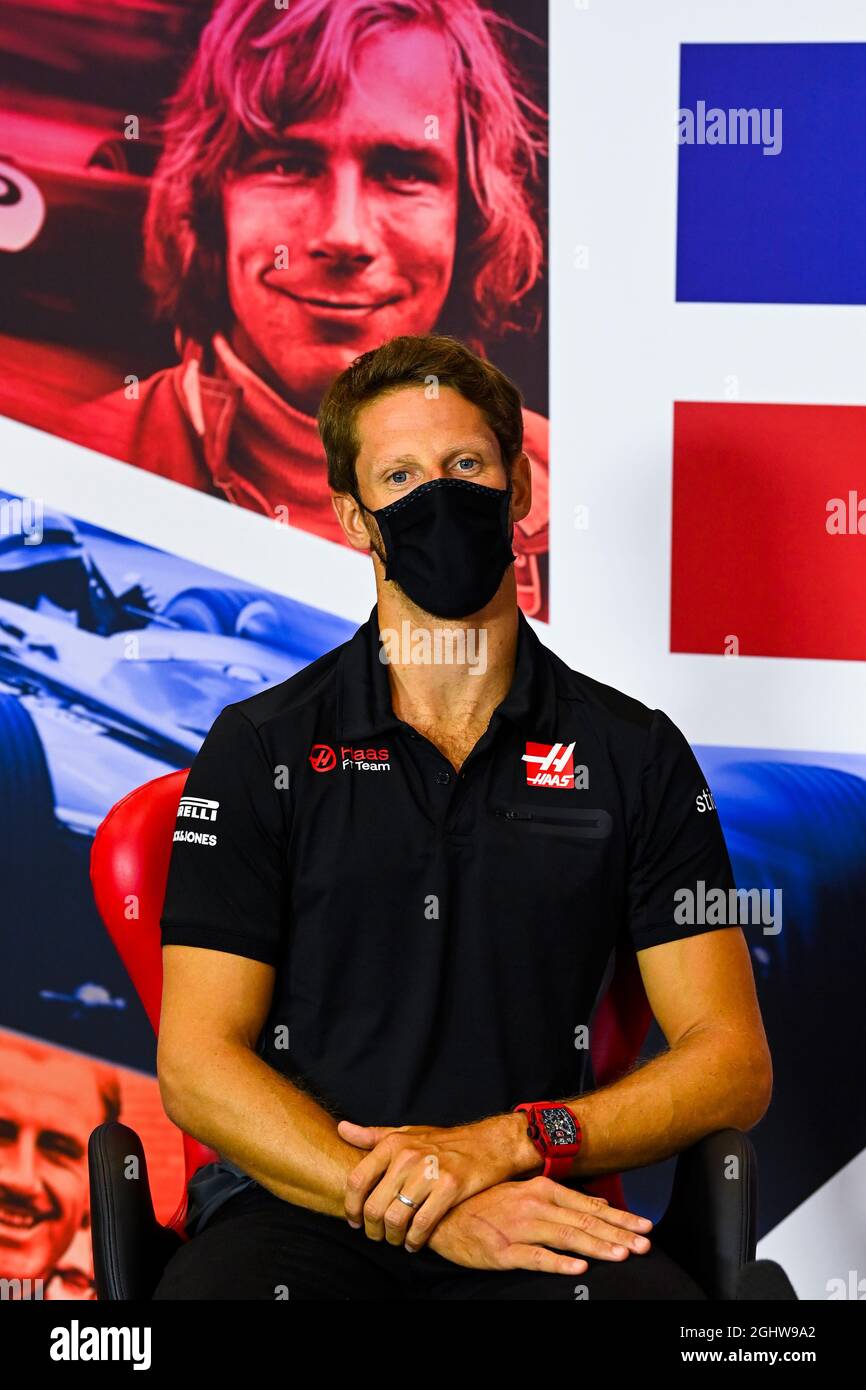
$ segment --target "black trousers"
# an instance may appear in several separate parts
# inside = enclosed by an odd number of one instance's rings
[[[154,1300],[299,1300],[512,1299],[700,1300],[706,1297],[691,1277],[654,1245],[644,1256],[631,1252],[623,1262],[588,1259],[588,1269],[581,1275],[546,1274],[523,1270],[481,1271],[456,1265],[428,1248],[410,1254],[401,1246],[371,1240],[362,1229],[352,1229],[346,1221],[285,1202],[258,1185],[237,1194],[216,1211],[203,1229],[172,1256],[154,1293]]]

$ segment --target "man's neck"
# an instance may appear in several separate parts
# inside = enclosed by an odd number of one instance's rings
[[[315,418],[318,407],[318,397],[311,396],[305,399],[301,393],[290,396],[286,383],[273,369],[257,349],[243,327],[238,320],[234,320],[225,337],[233,353],[284,401],[295,410]]]
[[[379,585],[377,595],[379,630],[385,644],[393,710],[398,717],[422,732],[462,725],[472,732],[486,727],[495,708],[505,699],[512,682],[515,668],[519,617],[512,569],[492,602],[478,614],[466,619],[440,619],[427,614],[387,586]]]

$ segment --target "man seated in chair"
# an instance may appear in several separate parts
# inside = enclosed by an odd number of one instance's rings
[[[172,1121],[221,1155],[191,1180],[187,1241],[169,1261],[154,1297],[191,1299],[701,1299],[706,1293],[653,1242],[652,1223],[588,1190],[596,1179],[667,1159],[721,1128],[751,1129],[769,1106],[773,1074],[745,939],[718,907],[737,895],[717,813],[687,739],[664,713],[572,669],[542,643],[516,602],[512,529],[531,507],[531,469],[522,445],[521,393],[506,376],[451,337],[398,337],[360,356],[333,381],[318,412],[333,504],[349,544],[371,554],[378,601],[355,636],[282,683],[223,709],[194,761],[180,804],[162,920],[164,987],[157,1062],[162,1099]],[[595,1012],[615,949],[635,951],[647,999],[669,1047],[611,1084],[595,1087],[586,1070]]]

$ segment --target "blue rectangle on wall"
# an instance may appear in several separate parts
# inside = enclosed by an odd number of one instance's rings
[[[677,297],[678,301],[841,304],[866,304],[866,44],[685,44],[681,46],[677,239]]]

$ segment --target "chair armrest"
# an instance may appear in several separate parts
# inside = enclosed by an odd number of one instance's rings
[[[650,1237],[697,1282],[711,1300],[734,1300],[737,1276],[743,1265],[754,1259],[757,1234],[757,1161],[753,1146],[747,1135],[731,1127],[709,1135],[678,1155],[670,1201],[665,1212]]]
[[[88,1145],[92,1241],[97,1299],[111,1301],[150,1300],[168,1260],[183,1242],[177,1233],[159,1224],[154,1213],[143,1146],[136,1132],[120,1122],[110,1121],[100,1125],[91,1133]],[[137,1159],[138,1177],[127,1176],[130,1156]]]

